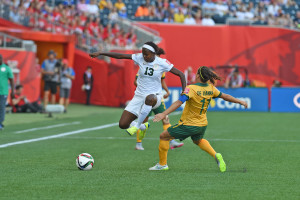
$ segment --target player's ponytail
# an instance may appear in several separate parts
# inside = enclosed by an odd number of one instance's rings
[[[154,48],[155,52],[155,54],[159,56],[165,54],[165,51],[161,48],[157,46],[154,42],[151,41],[149,42],[144,43]]]
[[[216,83],[215,82],[215,80],[221,80],[221,77],[220,77],[214,72],[212,70],[205,66],[203,66],[198,69],[197,73],[199,76],[202,82],[207,82],[209,79],[212,84]]]

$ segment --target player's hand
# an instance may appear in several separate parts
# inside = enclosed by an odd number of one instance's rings
[[[241,104],[242,105],[247,109],[248,108],[248,104],[244,101],[241,101],[240,105]]]
[[[162,97],[165,99],[169,97],[170,96],[170,92],[169,91]]]
[[[165,119],[166,115],[162,113],[158,113],[160,114],[155,115],[153,121],[154,122],[158,122],[164,119]]]
[[[99,53],[95,52],[96,53],[90,53],[89,55],[91,58],[95,58],[99,56]]]

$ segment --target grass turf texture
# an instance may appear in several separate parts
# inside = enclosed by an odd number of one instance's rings
[[[209,125],[205,135],[217,152],[221,152],[227,164],[228,172],[220,173],[215,161],[206,153],[202,151],[188,139],[184,141],[185,145],[181,148],[169,151],[168,163],[170,171],[148,171],[148,168],[154,166],[158,161],[158,136],[162,129],[161,123],[152,123],[143,142],[145,151],[135,151],[135,136],[130,137],[116,126],[96,131],[91,131],[59,138],[31,143],[18,145],[0,149],[0,164],[1,168],[0,187],[0,199],[135,199],[299,199],[300,193],[299,187],[300,181],[299,159],[300,155],[299,114],[208,112]],[[11,142],[53,135],[76,130],[117,122],[123,109],[75,105],[71,105],[67,114],[57,115],[53,118],[49,118],[41,114],[10,114],[6,116],[5,130],[0,133],[0,145]],[[95,159],[94,169],[90,171],[79,171],[75,164],[76,155],[84,152],[90,153]],[[63,123],[69,123],[75,121],[82,123],[69,126],[17,134],[15,132],[21,130]],[[180,115],[170,117],[173,124],[179,119]]]

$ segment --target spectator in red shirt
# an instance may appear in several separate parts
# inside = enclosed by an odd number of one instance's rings
[[[16,87],[15,96],[12,100],[13,112],[23,113],[27,113],[34,112],[32,113],[40,112],[42,111],[42,107],[38,102],[30,103],[26,97],[23,93],[23,86],[21,85],[17,85]]]

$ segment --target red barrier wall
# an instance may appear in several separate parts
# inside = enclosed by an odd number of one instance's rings
[[[73,85],[71,93],[71,102],[80,103],[85,103],[85,92],[80,89],[83,84],[83,75],[85,71],[87,66],[91,66],[94,79],[93,89],[91,96],[91,103],[96,105],[115,106],[124,106],[126,102],[132,98],[134,93],[135,87],[133,83],[137,69],[134,65],[133,61],[129,60],[112,60],[112,63],[108,64],[108,63],[102,60],[96,59],[91,59],[88,54],[79,50],[75,50],[74,68],[76,75]]]
[[[20,84],[24,85],[24,89],[23,91],[30,102],[35,101],[39,99],[40,95],[40,74],[39,69],[36,68],[35,59],[36,58],[35,53],[31,52],[5,49],[0,49],[0,54],[3,56],[5,64],[9,61],[17,61],[18,63],[17,67],[20,71]]]
[[[270,87],[274,78],[283,82],[283,85],[300,85],[300,32],[280,28],[262,27],[232,26],[217,26],[213,27],[195,26],[149,23],[142,23],[145,25],[160,32],[161,37],[165,39],[165,48],[168,60],[178,68],[183,71],[189,66],[193,66],[194,72],[201,65],[213,66],[230,64],[243,66],[247,67],[250,74],[249,79],[263,81]],[[167,77],[167,82],[169,86],[180,86],[180,81],[174,76]]]

